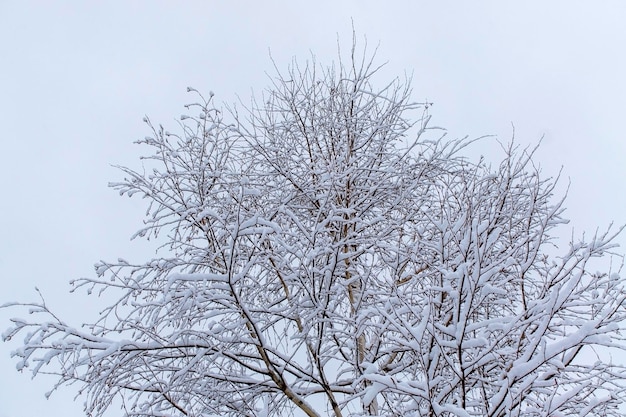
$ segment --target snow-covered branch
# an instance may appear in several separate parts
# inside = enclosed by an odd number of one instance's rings
[[[469,140],[450,140],[429,126],[424,106],[411,101],[409,82],[394,80],[376,89],[377,65],[353,52],[349,60],[327,68],[315,63],[293,64],[288,73],[278,75],[262,98],[243,109],[223,111],[199,93],[173,134],[145,118],[152,135],[138,142],[146,149],[141,168],[119,167],[125,178],[110,185],[123,195],[139,195],[147,201],[145,225],[134,235],[161,243],[157,258],[137,263],[122,260],[97,263],[95,276],[74,281],[74,289],[114,298],[94,322],[70,325],[53,314],[43,302],[6,306],[30,310],[33,320],[15,319],[3,339],[26,335],[16,352],[18,368],[58,375],[58,385],[76,383],[85,397],[88,415],[101,415],[119,398],[128,416],[213,416],[322,415],[481,416],[617,416],[625,397],[625,367],[608,360],[610,353],[626,347],[623,337],[626,291],[619,271],[602,264],[613,255],[615,231],[560,247],[553,233],[567,221],[562,217],[564,200],[554,195],[556,179],[542,178],[532,161],[534,150],[504,145],[502,162],[493,168],[484,161],[470,161],[462,155]],[[592,273],[592,264],[606,268]]]

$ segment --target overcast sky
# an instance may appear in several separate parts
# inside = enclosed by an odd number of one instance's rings
[[[337,37],[344,46],[350,45],[352,20],[359,37],[366,36],[371,47],[379,44],[378,59],[387,62],[383,76],[413,74],[414,100],[432,102],[433,123],[448,128],[450,137],[494,135],[504,141],[510,140],[514,123],[518,144],[531,145],[544,138],[537,157],[546,176],[557,174],[562,165],[564,185],[571,180],[567,214],[576,233],[626,221],[624,209],[626,90],[626,1],[534,1],[516,2],[494,1],[318,1],[313,2],[241,1],[16,1],[2,0],[0,4],[0,236],[0,302],[36,299],[35,286],[39,287],[49,303],[77,325],[94,309],[84,294],[67,295],[69,279],[92,274],[94,261],[122,257],[140,259],[151,256],[141,241],[128,241],[131,234],[141,226],[142,201],[118,197],[106,184],[121,177],[111,164],[136,166],[140,149],[131,142],[149,134],[142,122],[143,115],[172,128],[189,99],[186,86],[215,92],[217,100],[233,101],[238,94],[244,99],[268,86],[267,72],[273,73],[269,50],[278,67],[284,69],[294,56],[304,60],[314,53],[320,62],[330,62],[336,57]],[[51,380],[31,381],[29,375],[17,373],[8,353],[18,346],[14,343],[0,343],[0,417],[79,417],[83,402],[74,403],[72,389],[56,393],[48,402],[43,398]],[[474,151],[496,158],[499,145],[493,140],[485,140]],[[0,311],[0,330],[6,329],[11,312]]]

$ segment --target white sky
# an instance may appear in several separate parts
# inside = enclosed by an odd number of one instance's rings
[[[514,126],[520,144],[534,144],[544,135],[538,158],[546,175],[555,175],[563,165],[565,181],[572,179],[566,212],[577,232],[626,222],[624,184],[626,177],[624,127],[626,108],[626,2],[536,1],[516,2],[488,1],[347,1],[283,2],[153,1],[109,1],[105,2],[4,0],[0,2],[0,237],[0,302],[35,300],[34,286],[41,288],[49,303],[78,324],[92,310],[93,301],[82,294],[67,296],[68,280],[93,273],[92,264],[100,259],[130,258],[143,259],[150,255],[141,241],[129,242],[128,238],[141,225],[142,200],[121,199],[105,185],[121,176],[109,164],[136,165],[140,150],[131,142],[149,134],[141,120],[144,115],[173,128],[190,96],[184,90],[189,84],[202,91],[214,91],[218,100],[232,101],[236,94],[248,99],[251,89],[260,92],[268,83],[265,71],[272,72],[268,48],[279,67],[284,69],[294,55],[306,60],[311,50],[323,63],[335,59],[337,34],[346,46],[350,42],[352,18],[359,36],[366,35],[372,47],[380,42],[379,61],[390,61],[383,73],[390,76],[414,73],[414,99],[433,101],[433,123],[448,128],[452,137],[493,134],[507,141]],[[64,390],[47,401],[42,396],[51,383],[17,373],[8,353],[18,346],[14,343],[0,343],[0,417],[80,417],[82,402],[72,403],[72,390]],[[497,155],[497,143],[483,140],[476,152]],[[8,327],[9,312],[0,310],[0,331]]]

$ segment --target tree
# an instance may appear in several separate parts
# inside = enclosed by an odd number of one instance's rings
[[[110,185],[124,195],[139,194],[149,202],[145,226],[134,235],[163,243],[157,257],[144,263],[103,262],[96,265],[97,277],[75,280],[74,287],[116,296],[95,322],[76,327],[55,316],[43,302],[10,305],[27,307],[36,314],[34,320],[15,319],[3,339],[27,332],[23,346],[16,353],[20,367],[58,375],[57,386],[78,382],[88,415],[100,415],[119,400],[127,416],[277,416],[288,415],[491,416],[617,416],[625,395],[625,367],[606,361],[600,352],[624,348],[625,288],[617,271],[590,273],[590,260],[611,257],[616,234],[609,231],[571,244],[560,256],[553,232],[563,223],[563,199],[554,199],[556,179],[542,178],[532,159],[534,150],[506,144],[502,161],[495,169],[482,160],[472,162],[461,154],[471,140],[450,140],[428,127],[428,105],[411,102],[409,82],[396,80],[377,90],[372,83],[379,69],[372,59],[358,58],[354,47],[346,65],[293,64],[287,74],[278,74],[260,102],[224,111],[192,88],[198,101],[186,107],[197,116],[182,116],[178,135],[146,121],[153,134],[138,142],[147,148],[141,171],[121,166],[125,179]]]

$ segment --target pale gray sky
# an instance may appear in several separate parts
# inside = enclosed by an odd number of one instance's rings
[[[35,299],[34,286],[40,287],[50,304],[78,323],[94,308],[85,294],[67,295],[69,279],[92,274],[92,264],[100,259],[148,257],[143,241],[128,242],[128,238],[140,225],[143,202],[119,198],[106,184],[120,176],[109,164],[137,165],[139,150],[132,142],[148,134],[141,120],[146,113],[155,121],[172,126],[190,97],[184,90],[189,84],[202,91],[214,90],[217,99],[232,101],[237,94],[246,99],[252,90],[261,91],[268,83],[265,72],[273,72],[268,49],[279,67],[284,69],[294,55],[304,60],[313,52],[321,62],[329,62],[336,57],[337,34],[346,46],[350,42],[352,18],[359,37],[365,35],[372,47],[380,43],[378,58],[389,62],[383,75],[414,74],[414,99],[433,101],[433,123],[448,128],[452,137],[492,134],[508,141],[514,123],[519,144],[533,144],[545,136],[538,157],[546,175],[555,174],[564,165],[564,179],[572,182],[567,204],[571,225],[579,232],[626,221],[624,188],[626,145],[624,138],[626,75],[626,2],[539,1],[513,2],[491,1],[410,1],[222,2],[110,1],[104,2],[3,0],[0,4],[0,136],[3,162],[0,166],[0,281],[0,302]],[[73,403],[71,389],[43,399],[51,380],[35,381],[15,371],[15,362],[7,357],[16,344],[0,344],[0,417],[80,417],[81,402]],[[497,155],[497,143],[482,141],[476,152]],[[12,313],[0,311],[0,328],[4,330]]]

